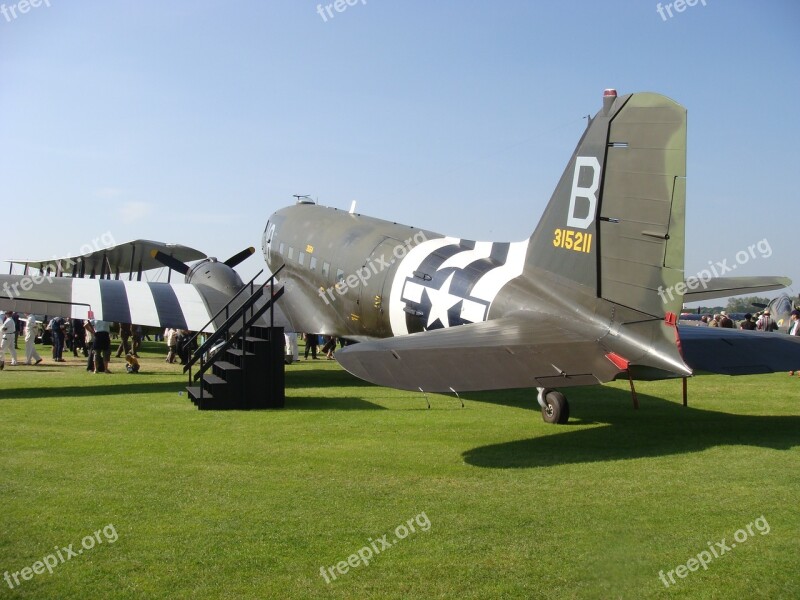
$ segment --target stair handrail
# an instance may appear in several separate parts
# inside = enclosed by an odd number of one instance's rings
[[[217,351],[215,356],[222,355],[237,339],[241,339],[245,336],[239,336],[256,322],[263,314],[266,310],[271,309],[274,304],[284,293],[284,288],[280,287],[277,293],[273,293],[263,306],[251,316],[248,320],[244,322],[241,328],[233,332],[230,336]],[[201,361],[201,366],[194,375],[193,379],[196,380],[213,364],[213,360]],[[243,313],[237,310],[236,317],[236,321],[241,315],[243,318]]]
[[[217,330],[210,335],[194,352],[191,358],[184,366],[183,371],[186,372],[188,368],[197,361],[198,357],[204,354],[218,341],[229,333],[233,325],[244,312],[256,301],[263,295],[263,286],[259,286],[248,299],[248,301],[239,306],[220,326]],[[238,329],[233,334],[238,333]]]
[[[228,309],[231,303],[246,289],[252,286],[256,278],[262,274],[264,270],[262,268],[257,274],[234,295],[224,306],[220,308],[214,316],[188,340],[187,344],[193,342],[208,326],[212,324],[223,311]],[[279,269],[276,273],[280,271]],[[272,277],[274,277],[273,273]]]
[[[234,322],[262,296],[267,283],[274,294],[274,288],[275,278],[286,265],[283,264],[263,283],[256,290],[252,290],[253,281],[262,273],[263,269],[229,300],[203,328],[212,323],[224,310],[228,310],[230,306],[243,291],[249,287],[251,288],[251,296],[231,315],[227,316],[223,324],[210,335],[188,360],[183,369],[184,374],[189,370],[189,384],[192,380],[191,368],[199,359],[201,363],[201,373],[215,360],[208,361],[207,365],[204,365],[203,357],[208,348],[212,347],[214,343],[228,333]],[[203,330],[199,330],[187,343],[187,344],[197,337]],[[233,335],[239,334],[241,330],[237,330]],[[269,301],[268,305],[273,304]]]

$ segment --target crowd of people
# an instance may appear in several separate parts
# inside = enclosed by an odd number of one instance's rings
[[[741,321],[737,324],[724,310],[717,314],[701,316],[700,320],[696,324],[703,327],[715,327],[770,332],[779,331],[779,326],[771,314],[770,309],[765,309],[757,314],[746,313]],[[795,332],[798,328],[794,325],[800,315],[800,311],[793,310],[790,315],[791,320],[788,333],[791,335],[800,335],[800,331]]]
[[[125,370],[129,373],[138,373],[140,368],[139,353],[143,339],[148,339],[140,325],[121,323],[116,324],[96,319],[67,319],[57,316],[43,322],[38,321],[35,314],[29,314],[22,318],[16,313],[7,311],[1,315],[0,334],[0,370],[4,370],[6,354],[10,354],[12,367],[20,364],[17,352],[19,336],[23,336],[25,344],[25,365],[39,365],[44,361],[36,349],[37,342],[52,344],[52,362],[65,362],[64,353],[71,351],[74,357],[82,356],[87,359],[86,370],[95,373],[111,373],[112,340],[119,338],[119,344],[116,351],[116,358],[125,358]],[[190,331],[168,328],[163,335],[157,334],[154,338],[168,342],[166,362],[173,363],[177,358],[182,365],[188,362],[190,355],[197,346]]]
[[[5,367],[5,354],[11,353],[11,366],[18,366],[17,341],[21,334],[25,342],[25,365],[39,365],[44,361],[35,348],[37,343],[52,344],[52,362],[66,362],[64,354],[71,351],[74,357],[82,356],[87,359],[86,370],[95,373],[111,373],[110,365],[113,351],[113,344],[117,343],[115,358],[125,357],[127,372],[138,372],[140,366],[138,359],[143,339],[148,339],[140,325],[95,320],[68,319],[58,316],[39,322],[34,314],[29,314],[23,319],[9,310],[3,316],[3,321],[0,327],[0,371]],[[304,359],[319,360],[323,355],[329,360],[333,360],[337,344],[344,348],[348,341],[336,337],[309,333],[302,334],[286,333],[286,363],[296,362],[300,360],[297,341],[299,336],[305,343]],[[154,335],[157,341],[163,340],[167,346],[166,363],[186,364],[199,345],[191,331],[173,328],[168,328],[161,334]]]

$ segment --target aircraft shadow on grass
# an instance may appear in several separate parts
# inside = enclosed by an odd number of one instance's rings
[[[300,364],[286,367],[286,388],[330,388],[353,387],[377,387],[370,383],[355,377],[346,371],[339,369],[332,370],[315,368]]]
[[[784,450],[800,445],[800,416],[764,416],[738,415],[692,408],[690,395],[688,408],[653,396],[638,393],[641,409],[633,411],[629,393],[622,390],[594,388],[600,397],[596,403],[590,399],[580,400],[573,405],[574,418],[566,425],[561,425],[549,435],[474,448],[463,454],[465,462],[474,466],[489,468],[530,468],[664,456],[702,451],[716,446],[745,445]],[[587,426],[598,423],[608,424],[600,427]],[[533,398],[531,408],[538,409]],[[539,417],[537,411],[531,418]]]
[[[340,411],[377,410],[387,410],[385,407],[372,403],[361,398],[351,397],[293,397],[287,398],[286,405],[286,410]]]
[[[337,397],[328,395],[326,391],[330,389],[354,387],[376,387],[371,384],[355,377],[343,370],[336,370],[316,369],[308,365],[300,364],[286,367],[286,389],[303,389],[307,388],[321,391],[320,395],[298,396],[286,397],[286,410],[333,410],[337,411],[358,410],[384,410],[386,408],[360,397],[350,396]]]

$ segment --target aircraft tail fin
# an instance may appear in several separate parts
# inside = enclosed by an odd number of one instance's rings
[[[665,96],[651,93],[637,93],[618,97],[615,90],[606,90],[603,107],[590,122],[558,183],[544,214],[529,242],[526,269],[544,269],[571,283],[589,288],[596,296],[646,314],[661,317],[668,312],[679,313],[683,295],[674,291],[676,285],[683,282],[686,152],[686,109]]]

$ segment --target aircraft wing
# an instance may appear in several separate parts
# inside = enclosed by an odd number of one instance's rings
[[[0,309],[71,318],[87,319],[91,310],[93,318],[112,322],[131,323],[144,326],[171,327],[195,331],[201,330],[230,298],[217,290],[201,284],[145,282],[57,277],[53,278],[12,275],[0,275]],[[283,314],[276,310],[275,326],[284,326],[288,324]],[[210,324],[204,331],[213,331],[216,324]]]
[[[153,252],[158,251],[184,263],[206,258],[206,255],[198,250],[182,245],[139,239],[97,249],[78,256],[55,257],[50,259],[14,259],[7,262],[37,269],[43,272],[49,268],[53,274],[72,273],[74,277],[95,274],[141,272],[165,267],[163,263],[152,257]]]
[[[791,336],[784,334],[737,330],[733,329],[686,326],[678,326],[682,350],[685,362],[694,369],[722,374],[733,375],[759,374],[800,369],[800,336]]]
[[[785,277],[767,276],[755,276],[751,277],[722,277],[705,280],[695,279],[691,286],[699,285],[700,289],[688,289],[684,294],[684,301],[689,302],[720,298],[775,290],[789,287],[792,283],[791,279]]]
[[[602,383],[616,379],[624,370],[614,362],[613,350],[625,354],[619,342],[609,338],[601,327],[547,314],[532,313],[386,339],[355,344],[336,353],[337,360],[349,372],[366,381],[393,388],[434,392],[454,392],[533,387],[558,388]],[[680,325],[678,331],[684,361],[691,369],[731,375],[757,374],[800,369],[800,336]],[[692,373],[688,370],[681,372],[680,365],[670,368],[665,364],[661,373],[676,376]],[[654,351],[662,343],[654,339]],[[635,363],[648,360],[640,357]]]
[[[588,325],[576,328],[574,320],[537,312],[523,316],[516,316],[351,345],[336,353],[336,358],[344,368],[359,378],[381,385],[401,389],[440,392],[539,387],[563,387],[595,384],[612,380],[621,372],[606,356],[608,351],[597,341],[604,334]]]

